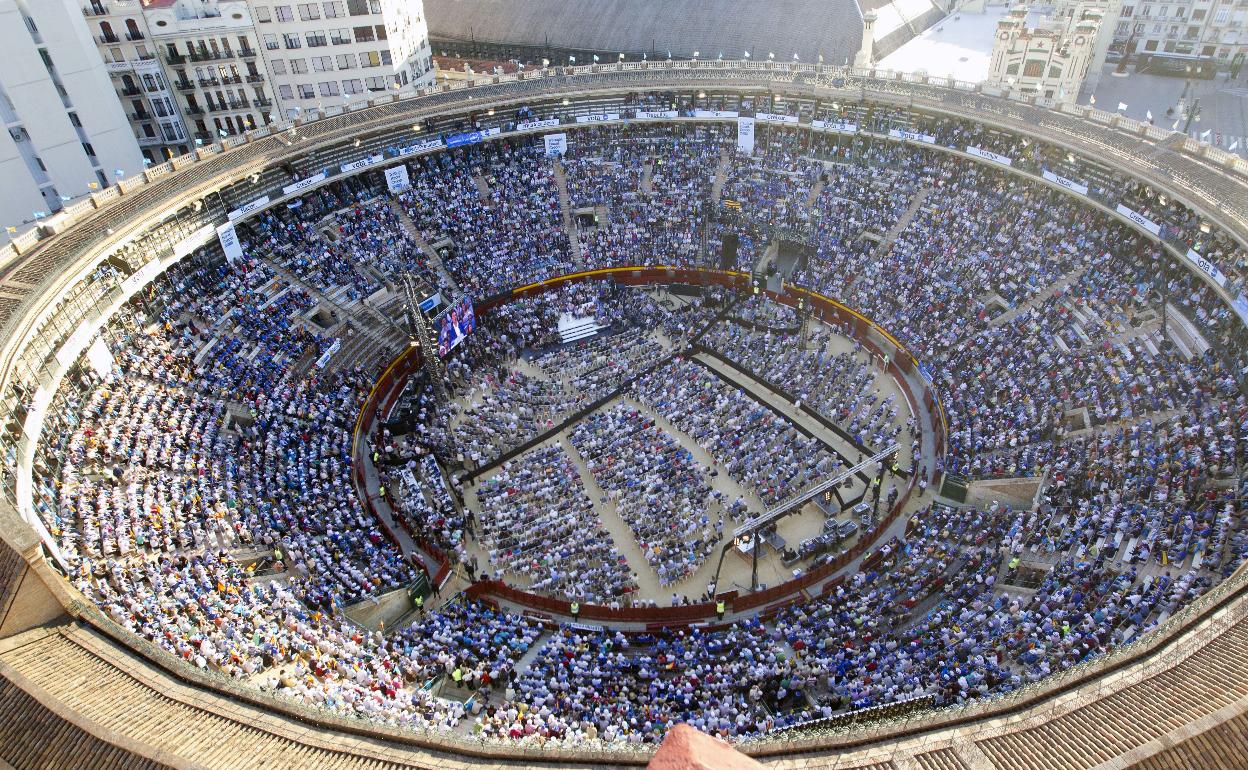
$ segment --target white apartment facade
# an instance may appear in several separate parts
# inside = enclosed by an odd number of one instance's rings
[[[144,157],[85,20],[79,0],[0,0],[0,48],[4,53],[4,66],[0,68],[0,116],[7,130],[0,134],[0,226],[20,229],[60,208],[65,201],[90,194],[144,170]]]
[[[257,36],[247,3],[243,0],[220,2],[213,0],[144,0],[144,16],[153,41],[164,64],[166,75],[175,92],[193,145],[207,144],[270,123],[274,117],[275,106]]]
[[[434,77],[426,20],[420,0],[319,0],[312,2],[273,0],[250,0],[267,63],[284,117],[293,118],[314,109],[341,105],[385,91],[409,91],[431,84]]]
[[[1240,0],[1183,0],[1179,1],[1123,0],[1121,10],[1113,26],[1115,46],[1121,49],[1129,44],[1131,54],[1165,53],[1212,57],[1225,66],[1237,55],[1248,52],[1248,4]]]
[[[190,141],[184,120],[177,105],[177,96],[157,54],[139,0],[87,0],[82,10],[118,96],[129,118],[134,133],[145,158],[154,165],[189,151]]]

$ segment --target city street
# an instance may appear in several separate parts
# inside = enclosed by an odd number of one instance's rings
[[[1214,80],[1193,79],[1187,103],[1200,102],[1200,118],[1191,122],[1187,134],[1200,140],[1207,130],[1211,133],[1204,139],[1216,146],[1248,158],[1248,70],[1236,80],[1228,80],[1225,73],[1219,73]],[[1094,92],[1097,108],[1113,112],[1120,102],[1128,106],[1122,113],[1134,119],[1145,120],[1151,110],[1154,124],[1161,127],[1183,129],[1185,122],[1177,113],[1167,116],[1166,109],[1176,107],[1186,81],[1182,78],[1132,73],[1127,77],[1112,77],[1113,65],[1108,63]],[[1080,95],[1079,104],[1089,104],[1092,94],[1086,90]]]

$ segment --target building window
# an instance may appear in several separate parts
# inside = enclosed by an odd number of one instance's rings
[[[256,18],[258,22],[265,23],[271,22],[272,18],[270,8],[267,6],[256,6],[255,8]]]
[[[339,89],[337,81],[328,81],[319,83],[318,88],[319,92],[322,97],[339,96]]]
[[[301,47],[301,39],[298,33],[285,33],[283,37],[285,48],[290,49],[297,49]]]
[[[361,68],[370,68],[380,66],[380,57],[377,52],[370,51],[368,52],[361,52],[359,55],[359,60]]]
[[[315,98],[315,88],[310,84],[300,84],[298,87],[300,98],[306,100]]]
[[[291,6],[274,6],[274,14],[277,22],[290,22],[294,20],[293,10]]]
[[[336,18],[343,17],[345,13],[344,3],[339,0],[334,0],[333,2],[323,2],[324,14],[325,18]]]
[[[278,90],[280,98],[284,100],[289,100],[293,99],[293,90],[291,86],[287,84],[279,85],[279,90]]]
[[[327,37],[323,31],[307,32],[306,35],[306,40],[308,47],[322,47],[328,45]]]
[[[358,26],[353,29],[354,35],[354,39],[356,43],[370,42],[374,41],[374,32],[372,26]]]
[[[386,29],[384,24],[382,25],[375,25],[376,40],[387,40]]]
[[[330,30],[330,37],[332,44],[336,45],[349,44],[352,42],[350,30],[345,28]]]
[[[379,52],[381,59],[382,64],[386,66],[392,65],[392,57],[390,51],[387,49]]]
[[[339,55],[336,57],[337,69],[342,70],[346,70],[354,68],[356,65],[356,55],[348,53]]]
[[[270,62],[270,65],[274,75],[285,75],[287,72],[287,68],[285,60],[279,59],[275,59]]]
[[[387,78],[384,76],[366,77],[366,87],[371,91],[385,91],[388,87]]]
[[[333,57],[329,56],[324,56],[320,57],[312,57],[312,66],[314,71],[321,72],[333,71]]]
[[[347,5],[348,13],[352,16],[357,16],[368,15],[370,11],[369,10],[367,0],[347,0]]]
[[[266,50],[278,50],[280,47],[280,42],[278,36],[275,34],[266,34],[263,36],[264,44]]]
[[[317,20],[321,18],[319,3],[304,3],[298,5],[299,16],[302,21],[306,21]]]
[[[89,143],[84,142],[82,145],[87,155],[91,157],[95,157],[96,155],[95,151],[92,145]]]
[[[358,94],[363,92],[363,82],[359,79],[349,79],[342,82],[343,90],[344,94]]]
[[[302,59],[291,59],[289,63],[291,74],[299,75],[300,74],[306,74],[308,70],[306,60]]]

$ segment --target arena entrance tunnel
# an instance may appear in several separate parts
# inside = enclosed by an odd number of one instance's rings
[[[785,283],[779,293],[752,285],[751,274],[738,271],[683,267],[624,266],[577,272],[518,287],[488,298],[474,307],[480,317],[503,305],[581,282],[610,281],[626,287],[674,286],[718,287],[743,295],[756,292],[788,307],[808,309],[814,318],[837,327],[871,353],[898,385],[914,416],[929,415],[936,456],[923,459],[933,467],[932,486],[940,488],[934,462],[946,453],[947,424],[943,408],[932,384],[919,371],[918,361],[892,334],[871,319],[833,299],[800,286]],[[832,560],[781,584],[750,593],[735,591],[718,592],[713,600],[683,606],[617,608],[580,602],[574,614],[571,602],[526,591],[497,580],[479,580],[465,589],[466,596],[514,605],[539,614],[599,623],[640,623],[652,630],[719,623],[718,602],[726,604],[726,614],[769,616],[790,605],[833,592],[845,576],[832,577],[862,557],[865,567],[880,555],[868,551],[897,520],[913,492],[919,473],[909,473],[897,502],[847,549]],[[373,461],[368,448],[379,424],[396,405],[410,378],[421,371],[423,350],[414,346],[403,351],[383,372],[374,385],[357,418],[352,444],[353,480],[362,503],[396,544],[402,543],[395,526],[407,526],[400,518],[392,525],[367,490],[366,481]],[[419,532],[406,531],[428,559],[432,582],[441,587],[454,569],[449,557]],[[767,522],[785,515],[786,511],[773,510],[741,526],[734,535],[751,537]],[[546,432],[498,457],[489,465],[497,466],[549,438]],[[833,424],[806,404],[799,405],[801,411],[832,429]],[[568,417],[563,424],[574,422],[600,406],[596,402]],[[895,447],[883,453],[867,451],[867,464],[891,454]],[[731,538],[724,543],[719,559],[735,544]],[[774,383],[783,398],[798,400]],[[789,508],[797,497],[776,507]],[[826,482],[816,485],[821,493]]]

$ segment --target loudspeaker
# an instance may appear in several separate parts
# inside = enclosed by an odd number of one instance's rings
[[[720,269],[726,270],[730,270],[736,267],[739,246],[739,236],[735,233],[727,233],[723,238],[720,261]]]

